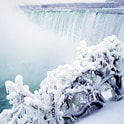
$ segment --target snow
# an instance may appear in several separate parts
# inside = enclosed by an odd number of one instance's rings
[[[123,118],[124,112],[124,99],[120,100],[122,101],[114,102],[110,102],[105,104],[104,107],[95,113],[83,119],[76,123],[74,124],[123,124],[124,122],[124,116]]]

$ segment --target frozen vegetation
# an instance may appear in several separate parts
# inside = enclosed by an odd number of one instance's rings
[[[64,124],[71,124],[77,121],[78,119],[88,115],[98,109],[100,109],[107,100],[111,100],[116,101],[121,100],[123,88],[121,80],[123,75],[123,61],[124,57],[122,53],[123,53],[123,48],[124,46],[122,42],[118,40],[115,36],[111,36],[106,38],[96,46],[92,46],[88,47],[84,41],[81,41],[77,51],[77,60],[71,64],[61,65],[57,68],[51,71],[47,72],[47,77],[42,81],[40,85],[40,89],[31,94],[28,86],[23,84],[23,77],[20,75],[16,75],[15,82],[9,81],[5,82],[6,88],[7,94],[8,92],[7,98],[12,105],[11,109],[4,110],[0,115],[0,123],[5,124]]]

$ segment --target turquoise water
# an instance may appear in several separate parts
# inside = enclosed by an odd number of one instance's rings
[[[7,99],[6,98],[7,93],[6,92],[5,86],[1,86],[3,87],[0,87],[0,111],[1,113],[3,109],[6,109],[11,107],[11,105],[9,104]]]

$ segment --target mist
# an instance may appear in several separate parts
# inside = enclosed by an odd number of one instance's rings
[[[52,34],[52,32],[45,32],[40,29],[37,24],[35,24],[29,20],[25,13],[19,8],[18,2],[17,0],[13,1],[5,0],[0,5],[0,17],[1,15],[0,24],[0,86],[2,86],[6,80],[14,80],[14,77],[18,74],[19,74],[23,75],[25,84],[28,84],[33,90],[39,87],[39,85],[42,80],[46,76],[46,72],[54,68],[55,68],[61,64],[70,63],[75,59],[76,44],[74,43],[69,39],[58,37]]]

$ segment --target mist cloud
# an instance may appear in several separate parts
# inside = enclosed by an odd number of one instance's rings
[[[50,33],[41,31],[37,25],[29,21],[25,14],[25,13],[20,10],[19,9],[17,0],[15,1],[10,1],[6,0],[1,4],[0,5],[0,17],[1,15],[0,24],[0,59],[1,57],[0,66],[1,69],[0,74],[0,80],[1,82],[8,79],[14,79],[15,75],[19,74],[23,74],[25,82],[33,83],[32,84],[32,86],[38,84],[34,84],[41,81],[45,76],[47,71],[58,66],[60,64],[68,63],[72,61],[75,51],[75,44],[65,39],[51,35]]]

